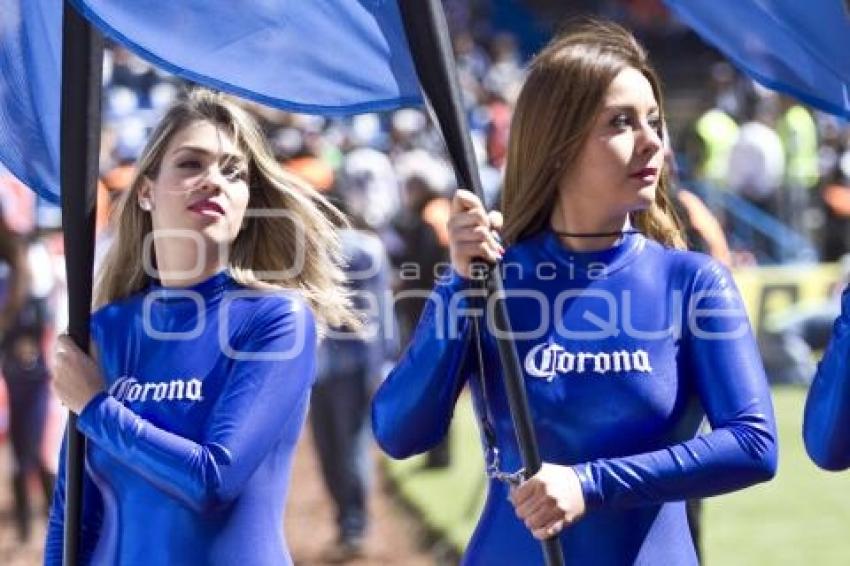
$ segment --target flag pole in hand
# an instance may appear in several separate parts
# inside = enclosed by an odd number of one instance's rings
[[[440,0],[398,0],[409,45],[422,88],[436,116],[456,172],[463,186],[472,191],[484,202],[483,191],[465,115],[448,28]],[[535,435],[517,352],[514,343],[504,336],[512,333],[506,307],[503,280],[499,269],[492,269],[490,275],[490,294],[496,296],[494,322],[502,335],[496,339],[502,366],[502,373],[520,454],[527,478],[536,474],[542,464]],[[564,564],[563,553],[558,536],[542,541],[546,566],[560,566]]]
[[[101,127],[100,123],[102,60],[103,45],[100,35],[67,0],[63,4],[63,15],[60,161],[61,199],[68,293],[69,317],[68,334],[83,351],[89,351],[89,326],[92,291],[92,271],[94,252],[94,225]],[[71,413],[68,420],[64,536],[64,566],[76,566],[79,562],[79,541],[85,444],[83,436],[76,429],[77,416]]]

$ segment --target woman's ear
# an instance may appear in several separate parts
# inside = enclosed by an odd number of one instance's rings
[[[148,212],[153,210],[154,206],[152,195],[152,191],[153,181],[146,175],[142,177],[137,196],[139,207],[143,210]]]

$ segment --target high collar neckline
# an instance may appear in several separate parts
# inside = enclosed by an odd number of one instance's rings
[[[207,300],[219,296],[226,286],[228,286],[233,280],[228,270],[224,269],[211,276],[195,284],[188,286],[173,286],[163,285],[161,281],[157,279],[151,279],[150,290],[156,292],[159,298],[164,299],[191,299],[199,295]]]
[[[546,228],[540,236],[542,245],[548,255],[561,264],[568,264],[571,269],[577,272],[584,273],[594,271],[601,275],[614,273],[629,263],[645,245],[646,238],[641,233],[626,233],[611,246],[600,250],[586,251],[573,250],[564,245],[559,235],[550,228]]]

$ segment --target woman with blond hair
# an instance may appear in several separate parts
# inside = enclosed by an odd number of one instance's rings
[[[282,532],[282,510],[286,497],[294,447],[303,423],[313,380],[316,337],[324,326],[356,325],[338,261],[340,246],[334,228],[335,209],[315,192],[299,183],[276,164],[254,119],[226,96],[197,89],[170,109],[153,133],[139,161],[136,176],[120,207],[116,236],[98,279],[91,329],[95,354],[92,359],[63,337],[57,350],[54,388],[65,405],[78,416],[77,427],[87,439],[88,450],[83,491],[82,564],[291,564]],[[54,495],[45,555],[46,564],[61,564],[65,481],[59,481]]]
[[[468,381],[480,424],[489,481],[488,500],[465,554],[465,564],[541,564],[539,540],[558,536],[568,564],[697,564],[696,552],[689,533],[684,500],[735,491],[774,476],[777,454],[774,418],[764,371],[737,291],[727,270],[706,255],[686,251],[670,201],[662,141],[664,121],[659,82],[640,46],[624,28],[604,22],[586,22],[553,40],[532,62],[513,117],[503,196],[504,227],[498,214],[487,215],[478,199],[463,190],[455,195],[450,223],[453,274],[434,289],[409,348],[373,400],[373,427],[379,443],[391,456],[401,458],[427,450],[445,436],[459,392]],[[508,312],[544,466],[533,477],[520,479],[521,464],[496,354],[495,338],[506,331],[493,325],[491,303],[476,305],[475,257],[491,261],[503,274]],[[712,432],[698,434],[704,414]],[[492,232],[499,228],[506,250]]]

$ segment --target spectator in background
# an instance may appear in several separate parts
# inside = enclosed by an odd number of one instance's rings
[[[821,259],[827,262],[839,261],[841,272],[839,280],[825,300],[811,303],[797,304],[766,319],[759,340],[767,374],[771,382],[809,385],[815,372],[814,352],[827,348],[834,320],[841,314],[841,291],[850,281],[850,193],[850,152],[842,152],[840,136],[827,135],[821,151],[832,149],[834,153],[833,159],[826,160],[824,187],[820,193],[824,210],[824,223]],[[835,144],[830,149],[827,144]]]
[[[301,156],[292,158],[283,164],[285,169],[293,173],[308,183],[313,187],[320,191],[328,191],[332,188],[334,181],[334,173],[328,164],[318,157],[310,155],[303,155]]]
[[[423,173],[414,173],[404,180],[405,207],[393,223],[393,228],[400,241],[400,246],[393,250],[391,257],[398,274],[396,290],[401,297],[396,306],[401,332],[402,345],[407,345],[430,290],[433,286],[441,267],[448,259],[448,241],[445,227],[440,225],[440,209],[448,211],[448,200],[436,186],[433,179]]]
[[[506,163],[512,109],[510,105],[503,97],[496,93],[492,93],[487,104],[488,123],[486,131],[486,144],[487,164],[501,171]]]
[[[388,225],[401,208],[398,180],[391,161],[384,153],[369,147],[357,147],[346,155],[341,169],[346,180],[346,198],[350,206],[360,211],[368,225],[379,231]]]
[[[487,54],[469,32],[460,32],[453,40],[455,57],[457,65],[458,78],[464,104],[468,110],[474,109],[481,95],[482,89],[481,84],[490,65],[490,60]]]
[[[809,385],[816,370],[815,352],[827,348],[833,323],[841,311],[841,292],[850,282],[850,255],[845,255],[840,262],[840,276],[827,297],[821,301],[802,303],[797,303],[782,311],[768,316],[764,322],[759,338],[759,345],[768,378],[772,383],[781,384]]]
[[[738,125],[730,115],[718,106],[712,106],[697,118],[694,127],[694,132],[702,146],[703,150],[700,161],[692,163],[694,177],[699,181],[708,184],[717,189],[725,189],[729,168],[729,157],[738,134]]]
[[[777,122],[776,130],[783,144],[786,165],[785,170],[784,187],[780,202],[781,218],[798,232],[808,236],[809,230],[808,212],[811,200],[811,192],[817,185],[819,180],[818,161],[818,136],[817,127],[811,113],[794,99],[781,94],[779,101],[781,114]]]
[[[755,93],[755,88],[752,80],[741,74],[727,61],[723,60],[713,64],[710,71],[710,79],[711,91],[714,97],[713,104],[737,122],[743,119],[746,103]]]
[[[343,177],[331,199],[349,218],[352,227],[340,231],[349,289],[353,292],[354,307],[364,316],[364,329],[357,332],[347,328],[332,328],[319,348],[317,359],[317,379],[312,391],[310,420],[323,478],[336,510],[337,538],[322,556],[327,562],[341,563],[363,556],[363,544],[369,522],[367,504],[371,472],[369,410],[371,397],[382,375],[383,367],[396,354],[395,331],[387,300],[391,276],[389,261],[383,244],[367,221],[371,201],[359,197],[347,198],[349,189],[360,190],[358,185],[348,185],[348,179]]]
[[[512,100],[518,92],[525,74],[520,55],[514,37],[507,33],[502,33],[495,36],[491,43],[491,52],[492,62],[483,79],[482,85],[487,92],[504,93],[504,94],[513,93]]]
[[[393,113],[390,122],[390,134],[389,138],[390,146],[386,152],[393,162],[395,168],[397,164],[397,160],[413,151],[426,152],[429,158],[440,153],[444,145],[439,133],[431,127],[425,114],[419,110],[410,108],[404,108]]]
[[[767,212],[775,214],[778,207],[779,192],[783,185],[785,170],[785,155],[782,142],[773,126],[775,122],[775,113],[767,99],[750,98],[744,114],[745,121],[741,126],[736,140],[730,152],[727,182],[730,190],[751,202]]]
[[[850,250],[850,146],[845,147],[845,142],[841,139],[840,132],[835,129],[830,128],[820,149],[824,183],[820,194],[824,220],[821,242],[821,257],[823,261],[834,261]]]
[[[396,312],[401,330],[401,342],[404,347],[408,344],[433,286],[449,258],[448,249],[448,234],[446,226],[450,211],[450,203],[441,189],[441,176],[438,166],[429,173],[425,171],[411,171],[404,182],[405,207],[393,224],[394,232],[401,242],[392,257],[393,263],[398,272],[396,288],[397,295]],[[432,468],[448,467],[451,458],[449,440],[447,438],[427,453],[426,466]]]
[[[782,142],[773,126],[775,122],[775,112],[769,99],[752,97],[746,102],[744,114],[745,121],[740,127],[738,136],[730,152],[727,184],[730,191],[745,199],[766,213],[774,216],[778,215],[785,170],[785,156]],[[771,253],[771,242],[758,232],[752,244],[752,252],[757,258]]]
[[[112,53],[111,86],[116,87],[122,87],[132,94],[133,107],[151,107],[151,91],[162,80],[157,71],[151,64],[135,55],[125,48],[117,44],[113,46]]]
[[[675,192],[675,204],[679,217],[683,224],[683,228],[688,244],[688,249],[705,253],[711,256],[727,268],[732,268],[732,256],[722,227],[715,216],[698,195],[682,187],[676,187]]]
[[[97,207],[97,216],[94,267],[94,274],[98,273],[103,260],[114,239],[116,228],[113,217],[123,194],[130,186],[134,173],[134,165],[128,164],[115,167],[102,176],[98,184]]]
[[[115,237],[116,227],[113,217],[123,195],[130,187],[135,175],[136,162],[143,148],[147,134],[143,126],[135,120],[130,119],[123,124],[119,124],[115,131],[108,162],[114,165],[102,174],[98,184],[96,233],[94,273],[99,273],[100,266]]]
[[[46,251],[36,243],[20,238],[9,229],[0,209],[0,266],[5,274],[5,292],[0,294],[0,365],[6,383],[9,405],[9,428],[14,460],[12,479],[15,523],[19,540],[26,543],[31,535],[32,510],[28,485],[31,475],[37,475],[48,501],[52,492],[55,476],[42,457],[41,452],[48,411],[50,373],[48,369],[45,348],[45,338],[50,319],[49,297],[53,284],[50,270],[45,268],[45,263],[50,261]]]
[[[676,213],[681,223],[688,249],[708,254],[728,268],[732,268],[732,259],[730,249],[721,225],[713,213],[701,198],[694,192],[686,188],[687,170],[684,179],[679,168],[674,151],[670,143],[670,136],[665,127],[663,138],[665,142],[665,163],[670,173],[670,178],[673,195],[673,202]],[[694,142],[699,148],[704,147],[698,140]]]

